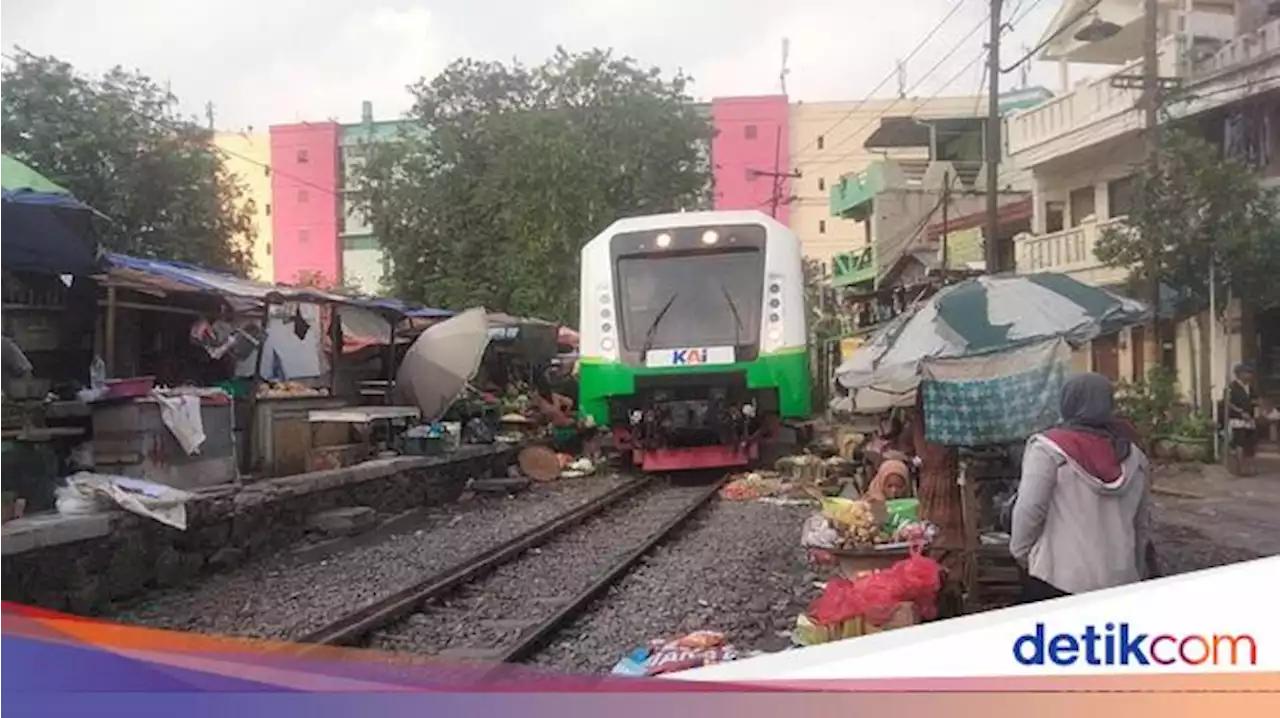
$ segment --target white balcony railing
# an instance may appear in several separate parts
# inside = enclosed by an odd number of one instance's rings
[[[1097,258],[1095,251],[1098,242],[1110,228],[1124,228],[1124,217],[1094,221],[1088,221],[1076,227],[1053,233],[1041,235],[1022,234],[1015,238],[1015,251],[1016,271],[1020,273],[1053,272],[1068,274],[1088,284],[1096,286],[1113,284],[1124,280],[1128,273],[1127,269],[1104,266]]]
[[[1060,154],[1077,150],[1142,126],[1140,89],[1122,89],[1111,86],[1114,75],[1141,76],[1142,60],[1136,60],[1105,76],[1081,83],[1073,91],[1008,117],[1005,128],[1010,153],[1019,164],[1036,165]],[[1280,18],[1267,23],[1255,31],[1234,38],[1206,57],[1188,57],[1185,35],[1169,35],[1162,40],[1159,48],[1160,74],[1165,77],[1179,77],[1187,87],[1215,78],[1230,70],[1245,67],[1280,55]],[[1230,99],[1224,94],[1222,103]]]

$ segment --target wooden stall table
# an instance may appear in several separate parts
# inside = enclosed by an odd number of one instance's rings
[[[309,456],[308,469],[312,471],[337,468],[367,459],[376,453],[373,437],[375,428],[380,425],[387,426],[389,436],[393,428],[402,427],[410,421],[420,419],[421,413],[417,407],[405,406],[362,406],[335,409],[313,410],[308,413],[308,420],[312,428],[312,449]],[[323,424],[344,424],[355,429],[359,436],[359,442],[328,446],[318,445],[315,440],[315,431]]]

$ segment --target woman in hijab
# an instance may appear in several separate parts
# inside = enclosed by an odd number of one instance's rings
[[[1021,478],[1012,518],[1011,554],[1027,572],[1022,601],[1029,602],[1118,586],[1148,577],[1150,461],[1139,447],[1132,427],[1114,417],[1114,391],[1110,380],[1097,373],[1072,376],[1064,385],[1060,401],[1061,425],[1029,440],[1024,455]]]

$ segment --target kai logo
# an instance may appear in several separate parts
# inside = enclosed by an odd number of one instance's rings
[[[683,349],[672,351],[672,365],[695,365],[706,364],[708,357],[708,353],[706,349]]]

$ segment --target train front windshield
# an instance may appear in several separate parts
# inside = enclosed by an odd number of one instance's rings
[[[652,330],[651,350],[755,345],[758,341],[764,280],[764,255],[759,248],[744,248],[710,253],[669,255],[651,254],[618,258],[617,264],[620,322],[623,344],[629,351],[640,352],[645,348],[648,335]]]

